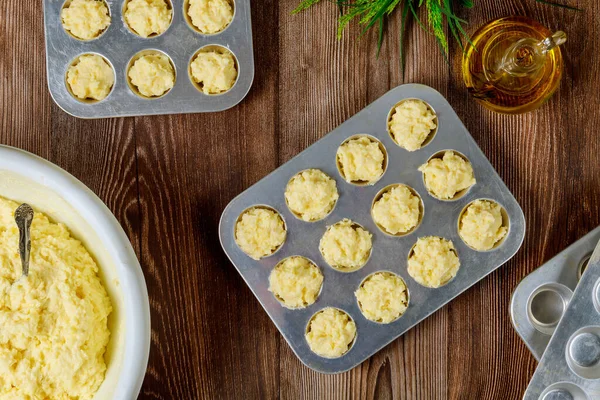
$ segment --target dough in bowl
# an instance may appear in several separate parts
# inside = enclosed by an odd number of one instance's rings
[[[436,127],[435,114],[422,100],[414,100],[406,100],[397,105],[393,111],[390,119],[388,122],[388,128],[392,136],[398,145],[409,151],[419,150]]]
[[[424,237],[419,238],[413,248],[408,260],[408,272],[411,277],[421,285],[432,288],[437,288],[446,284],[457,274],[460,266],[460,262],[455,250],[453,243],[449,240],[435,236]]]
[[[161,96],[173,88],[175,81],[175,73],[167,55],[158,53],[144,55],[137,59],[129,69],[128,76],[132,85],[134,85],[141,94],[147,97],[156,97]]]
[[[421,218],[420,199],[405,185],[400,184],[385,192],[374,204],[372,210],[372,215],[376,224],[386,232],[392,235],[400,234],[408,232],[418,225]]]
[[[256,207],[244,212],[236,224],[235,229],[235,240],[238,245],[247,255],[256,260],[273,254],[284,242],[286,238],[286,231],[283,220],[280,215],[271,209]]]
[[[335,308],[325,308],[314,316],[309,323],[306,334],[306,339],[311,350],[318,355],[327,358],[338,358],[347,352],[350,348],[356,336],[356,326],[354,322],[347,313]]]
[[[70,66],[67,72],[67,82],[73,94],[78,98],[82,100],[102,100],[108,96],[114,84],[114,73],[112,68],[101,56],[93,54],[83,54],[74,64]]]
[[[193,79],[203,93],[207,95],[224,93],[232,88],[237,78],[238,74],[236,63],[233,54],[228,50],[224,48],[213,48],[199,51],[190,65],[190,71]]]
[[[189,4],[187,12],[192,24],[201,32],[205,34],[211,34],[219,32],[225,29],[231,22],[233,18],[233,8],[228,0],[189,0]]]
[[[469,161],[451,151],[446,151],[442,158],[432,158],[425,164],[419,167],[424,176],[425,185],[429,192],[435,197],[442,200],[447,200],[452,199],[460,192],[470,187],[476,183],[472,166]]]
[[[288,183],[285,192],[285,197],[287,205],[296,216],[305,221],[315,221],[325,218],[334,207],[339,197],[335,181],[323,172],[317,169],[308,169],[296,174]]]
[[[292,256],[283,260],[274,268],[269,277],[269,289],[282,304],[289,308],[304,308],[314,303],[321,289],[323,281],[323,276],[319,268],[310,261],[304,257],[298,256]]]
[[[159,35],[166,31],[170,25],[172,17],[172,12],[166,0],[129,0],[126,5],[123,17],[130,29],[140,36],[146,38],[152,35]]]
[[[73,0],[61,10],[61,18],[64,29],[76,37],[83,40],[90,40],[99,36],[110,24],[111,20],[108,9],[104,1],[100,0]]]
[[[21,277],[22,271],[18,248],[19,232],[14,219],[14,212],[19,204],[15,202],[0,198],[0,399],[92,399],[104,380],[107,367],[104,358],[110,336],[107,319],[112,311],[112,304],[98,276],[98,267],[92,257],[79,240],[74,239],[64,225],[51,222],[46,215],[36,212],[31,227],[31,251],[29,277]]]
[[[502,208],[499,204],[488,200],[476,200],[470,204],[462,215],[459,224],[459,234],[466,244],[478,251],[484,251],[492,249],[496,244],[506,236],[507,232],[507,227],[503,225]]]
[[[408,295],[406,286],[401,277],[389,272],[377,272],[366,279],[355,293],[361,311],[366,318],[372,321],[382,323],[389,323],[395,320],[404,314],[408,306]]]
[[[362,182],[372,185],[384,174],[384,155],[378,143],[365,136],[364,136],[347,141],[337,149],[337,159],[340,170],[345,180],[350,183],[355,182]]]
[[[372,235],[366,230],[349,219],[345,219],[329,227],[321,239],[320,244],[320,250],[322,255],[328,264],[334,268],[343,271],[352,271],[360,268],[365,265],[371,252],[372,246]]]

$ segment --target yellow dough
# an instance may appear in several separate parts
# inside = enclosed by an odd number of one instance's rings
[[[158,53],[145,55],[137,59],[131,67],[128,73],[131,83],[135,86],[141,94],[148,97],[161,96],[172,88],[175,82],[175,74],[172,66],[167,56]]]
[[[321,239],[320,244],[320,251],[327,263],[334,268],[341,270],[354,270],[363,267],[368,260],[372,246],[372,235],[367,231],[348,219],[345,219],[329,227]]]
[[[433,158],[427,163],[418,168],[424,175],[425,185],[430,193],[435,197],[439,199],[451,199],[459,192],[470,187],[476,183],[472,166],[468,161],[450,151],[446,151],[442,159],[438,158]]]
[[[129,27],[140,36],[146,38],[153,34],[159,35],[167,30],[171,22],[172,16],[172,11],[165,0],[129,0],[126,5],[126,9],[124,13],[124,18]]]
[[[383,174],[384,155],[380,148],[378,143],[371,140],[368,137],[364,136],[349,141],[340,146],[337,151],[337,158],[339,165],[344,177],[347,182],[365,182],[373,185]]]
[[[73,94],[80,99],[87,99],[102,100],[108,96],[114,84],[114,73],[112,67],[101,57],[97,55],[88,54],[80,56],[78,60],[74,65],[70,66],[67,72],[67,81]]]
[[[477,250],[483,251],[492,249],[496,243],[506,236],[507,232],[507,228],[503,224],[503,220],[501,210],[501,206],[497,203],[486,200],[476,200],[470,204],[462,216],[459,225],[459,233],[461,238],[471,247]]]
[[[236,224],[235,231],[235,240],[238,245],[247,255],[256,260],[274,253],[284,242],[286,238],[286,230],[282,219],[279,214],[269,209],[261,208],[251,208],[244,213]]]
[[[397,144],[409,151],[414,151],[420,149],[423,143],[436,127],[435,120],[436,116],[424,102],[419,100],[408,100],[400,103],[395,109],[388,124],[388,127]]]
[[[201,32],[206,34],[210,34],[219,32],[226,28],[231,22],[233,18],[233,9],[228,0],[189,0],[189,7],[187,12],[193,25]]]
[[[217,94],[225,92],[232,88],[237,78],[238,74],[234,57],[227,49],[220,50],[200,51],[190,65],[192,77],[196,83],[200,85],[202,92],[206,94]]]
[[[0,399],[92,399],[104,380],[106,368],[104,357],[110,334],[107,324],[108,317],[112,310],[111,302],[98,276],[98,267],[82,243],[72,237],[64,225],[50,222],[44,214],[36,213],[31,226],[31,253],[29,277],[21,277],[21,263],[18,250],[19,232],[14,220],[14,213],[17,203],[0,198]]]
[[[318,355],[327,358],[338,358],[347,352],[353,342],[356,335],[356,327],[354,321],[343,311],[333,308],[325,308],[314,316],[309,324],[306,335],[306,339],[311,350]]]
[[[339,197],[335,181],[327,175],[321,171],[316,169],[310,169],[301,172],[294,176],[289,182],[286,188],[285,197],[287,204],[291,211],[304,221],[314,221],[322,219],[332,210]]]
[[[111,19],[105,3],[100,0],[72,0],[70,4],[61,11],[62,26],[74,36],[80,39],[89,40],[98,36],[110,25]]]
[[[408,187],[404,185],[398,185],[383,194],[374,204],[372,210],[372,215],[375,222],[388,233],[394,235],[401,233],[405,233],[417,226],[421,218],[420,204],[420,200],[418,196],[414,195]]]
[[[453,278],[458,272],[460,265],[459,259],[455,251],[453,243],[449,240],[434,236],[431,236],[418,239],[408,260],[408,272],[411,277],[421,285],[432,288],[436,288],[445,284]]]
[[[290,308],[303,308],[314,303],[321,289],[323,279],[323,275],[317,266],[304,257],[298,256],[293,256],[285,259],[276,266],[271,273],[269,279],[269,290],[286,306]]]
[[[355,293],[358,302],[362,313],[368,319],[375,322],[385,323],[389,323],[400,317],[406,310],[408,306],[408,297],[406,285],[400,276],[387,272],[380,272],[374,274],[367,278]]]

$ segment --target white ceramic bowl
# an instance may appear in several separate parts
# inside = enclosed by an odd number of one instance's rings
[[[143,273],[129,240],[116,219],[102,201],[82,183],[56,165],[24,151],[0,145],[0,196],[19,202],[27,202],[37,211],[43,212],[55,221],[64,223],[76,238],[81,240],[96,260],[100,269],[100,277],[110,296],[114,310],[109,319],[111,338],[106,355],[107,371],[105,379],[94,399],[119,399],[128,400],[137,398],[143,381],[148,362],[150,343],[150,315],[148,295]]]

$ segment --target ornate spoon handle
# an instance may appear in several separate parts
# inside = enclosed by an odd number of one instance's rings
[[[27,277],[29,272],[29,262],[31,246],[30,229],[34,214],[34,212],[31,206],[23,202],[15,211],[15,221],[19,230],[19,251],[22,264],[22,272],[23,276]]]

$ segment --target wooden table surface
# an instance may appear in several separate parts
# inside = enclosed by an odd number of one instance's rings
[[[113,211],[128,235],[142,264],[149,292],[152,318],[152,344],[149,364],[140,399],[297,398],[515,399],[521,396],[537,364],[510,324],[509,297],[520,279],[600,223],[599,203],[600,195],[600,13],[595,0],[568,0],[586,11],[574,12],[542,5],[532,0],[476,0],[474,9],[460,14],[469,20],[469,33],[489,19],[514,14],[531,16],[552,29],[564,29],[570,37],[563,50],[566,66],[561,87],[551,101],[538,111],[520,116],[502,116],[485,110],[469,98],[460,77],[460,52],[452,43],[450,67],[443,60],[432,37],[414,25],[409,30],[407,70],[403,79],[398,60],[399,14],[391,19],[379,58],[375,58],[375,33],[355,41],[359,28],[353,25],[339,42],[335,37],[336,7],[327,1],[300,15],[291,16],[296,0],[253,0],[252,17],[256,74],[251,92],[239,106],[221,113],[94,120],[79,120],[62,112],[52,101],[46,86],[42,1],[2,0],[0,4],[0,121],[0,142],[38,154],[63,168],[88,185]],[[330,376],[314,373],[300,363],[220,248],[217,232],[219,217],[228,201],[389,90],[405,81],[428,84],[444,94],[524,209],[528,229],[523,247],[511,261],[357,368],[342,374]]]

